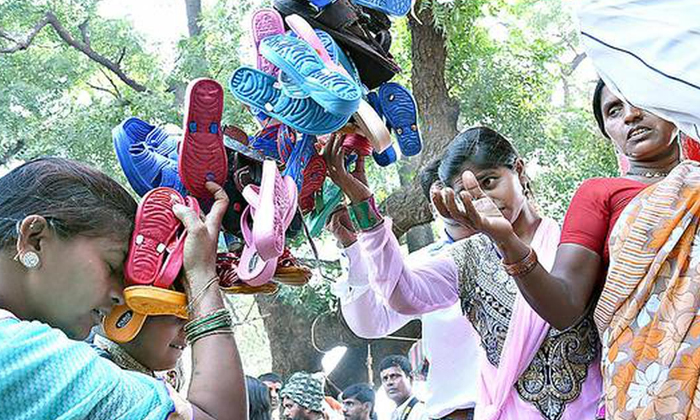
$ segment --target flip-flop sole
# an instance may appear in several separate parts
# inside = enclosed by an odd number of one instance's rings
[[[291,220],[288,215],[296,210],[297,193],[296,186],[289,187],[290,178],[284,177],[278,172],[277,165],[274,161],[268,160],[263,163],[263,174],[260,187],[259,198],[254,218],[253,232],[253,240],[258,253],[265,261],[281,256],[284,250],[285,240],[285,233]]]
[[[275,119],[302,133],[317,135],[327,134],[336,131],[344,126],[349,121],[349,116],[339,116],[328,112],[311,98],[295,99],[282,94],[281,90],[275,87],[276,82],[275,78],[252,68],[242,67],[233,72],[230,82],[230,89],[235,98],[250,106],[262,109]]]
[[[103,320],[103,328],[108,338],[118,343],[125,343],[131,341],[140,331],[148,315],[141,314],[134,311],[126,305],[119,305],[114,307],[108,316]]]
[[[380,166],[385,167],[390,165],[397,161],[397,155],[395,150],[391,144],[390,147],[380,153],[374,152],[372,154],[374,161]]]
[[[188,319],[187,304],[187,298],[184,293],[157,287],[145,286],[132,286],[124,289],[124,295],[127,305],[136,312],[151,316],[172,315],[184,319]]]
[[[375,10],[378,10],[392,16],[406,16],[411,8],[412,0],[351,0],[355,3]]]
[[[263,57],[259,52],[259,45],[262,39],[266,37],[285,33],[283,18],[276,10],[268,8],[263,8],[258,10],[253,14],[251,24],[251,34],[256,52],[257,64],[257,68],[262,71],[275,77],[279,71],[279,69]]]
[[[184,136],[180,148],[179,171],[183,184],[192,195],[198,198],[211,199],[211,193],[207,190],[205,185],[207,181],[213,181],[220,185],[224,185],[227,175],[227,158],[223,142],[223,135],[221,127],[221,120],[224,100],[223,89],[219,83],[210,79],[197,79],[189,83],[186,97],[184,127]]]
[[[328,111],[334,114],[342,116],[349,116],[357,110],[362,93],[358,85],[349,77],[335,71],[329,70],[314,49],[305,42],[299,39],[284,35],[277,35],[266,38],[261,42],[260,51],[266,58],[286,73],[303,89],[309,93],[310,97]]]
[[[378,100],[384,115],[389,125],[396,135],[398,144],[402,154],[405,156],[414,156],[420,153],[422,149],[422,143],[417,119],[417,106],[413,97],[407,89],[396,83],[389,82],[380,87],[378,93]]]
[[[304,90],[286,73],[280,72],[278,76],[278,80],[284,93],[290,97],[295,98],[306,98],[310,95]],[[317,29],[314,31],[320,40],[324,48],[335,63],[338,64],[339,60],[339,56],[342,52],[330,35],[324,31]],[[298,37],[294,31],[287,31],[287,35],[295,37]]]
[[[307,214],[313,210],[315,203],[313,198],[315,194],[321,191],[326,177],[327,167],[325,161],[320,155],[316,154],[311,158],[303,172],[303,182],[300,194],[299,204],[303,214]]]
[[[353,117],[361,132],[370,142],[375,152],[381,153],[391,146],[391,135],[383,120],[372,106],[367,102],[363,100],[360,104],[358,110]]]
[[[186,204],[180,193],[168,188],[156,188],[145,195],[138,209],[135,221],[135,225],[125,266],[125,273],[127,285],[151,285],[156,281],[164,260],[167,247],[174,237],[180,222],[173,213],[172,208],[174,204]]]

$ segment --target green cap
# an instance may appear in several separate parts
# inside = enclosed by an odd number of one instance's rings
[[[306,372],[297,372],[290,377],[280,393],[280,398],[288,397],[296,403],[303,407],[312,411],[323,412],[322,406],[324,399],[323,381],[320,379]]]

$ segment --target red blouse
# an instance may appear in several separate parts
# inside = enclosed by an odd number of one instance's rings
[[[608,243],[610,234],[622,211],[636,195],[649,185],[648,184],[624,178],[593,178],[583,182],[573,197],[564,220],[561,237],[560,244],[571,243],[584,246],[600,255],[606,268],[609,261],[609,254]]]

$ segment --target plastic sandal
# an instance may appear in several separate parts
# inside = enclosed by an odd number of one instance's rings
[[[294,130],[287,126],[283,124],[281,124],[278,129],[276,142],[278,151],[279,160],[283,163],[287,163],[290,159],[293,151],[294,151],[297,138],[297,134]]]
[[[278,289],[278,285],[274,282],[270,282],[257,286],[252,286],[238,279],[237,268],[240,262],[240,255],[235,253],[228,252],[217,254],[217,261],[216,270],[219,277],[219,286],[222,291],[232,294],[270,294],[275,293]]]
[[[327,220],[336,208],[342,201],[343,197],[342,191],[333,183],[329,181],[324,184],[322,194],[317,195],[316,203],[314,211],[310,214],[309,219],[310,228],[309,230],[310,236],[315,237],[319,236],[324,230]]]
[[[269,125],[261,130],[258,134],[252,137],[250,141],[250,146],[255,149],[261,152],[261,154],[272,159],[279,160],[278,136],[279,131],[281,124],[276,124],[274,125]]]
[[[365,13],[348,0],[336,0],[324,8],[320,12],[306,0],[274,0],[274,7],[284,16],[297,14],[304,18],[315,28],[325,31],[339,43],[341,47],[349,52],[351,58],[357,66],[362,82],[371,89],[375,88],[389,80],[401,70],[392,57],[386,44],[377,41],[388,37],[378,35],[387,33],[390,27],[390,21],[379,12],[373,13]],[[363,16],[370,16],[369,20]]]
[[[131,286],[124,289],[124,296],[128,306],[136,312],[151,316],[173,315],[183,319],[188,319],[187,304],[187,298],[184,293],[159,287],[145,286]]]
[[[410,10],[412,5],[412,0],[351,0],[356,3],[356,4],[380,11],[389,15],[396,16],[406,16]]]
[[[299,206],[303,214],[307,214],[313,210],[315,206],[314,196],[322,189],[326,176],[327,167],[323,158],[316,153],[309,161],[303,172],[303,182],[299,197]]]
[[[372,154],[374,160],[379,166],[386,167],[397,161],[397,154],[392,144],[390,147],[380,153],[374,152]]]
[[[362,135],[355,133],[345,135],[343,142],[343,148],[347,154],[354,153],[360,156],[368,156],[372,154],[373,150],[372,146],[367,138]]]
[[[381,153],[388,149],[391,145],[391,135],[386,125],[381,117],[369,103],[363,100],[361,102],[357,112],[353,117],[358,126],[360,133],[370,141],[375,152]]]
[[[308,283],[312,276],[311,270],[305,266],[299,265],[297,261],[291,253],[289,249],[285,248],[283,254],[279,257],[274,277],[274,279],[280,283],[291,286],[302,286]]]
[[[265,57],[287,74],[320,105],[329,112],[341,116],[351,116],[357,109],[362,96],[362,91],[356,83],[349,76],[335,71],[329,70],[317,53],[310,45],[299,39],[285,35],[275,35],[264,39],[261,43],[260,50]]]
[[[293,217],[296,210],[297,200],[297,189],[292,178],[281,176],[274,161],[266,160],[263,164],[263,172],[256,207],[255,221],[252,229],[254,245],[260,257],[265,261],[281,256],[283,252],[285,243],[285,232],[291,221],[290,213]],[[246,187],[243,193],[246,197],[246,191],[250,191],[250,187]]]
[[[253,207],[250,203],[244,210],[241,220],[241,230],[244,242],[244,246],[241,255],[240,262],[237,267],[237,273],[240,280],[252,286],[259,286],[268,282],[272,279],[277,261],[275,258],[268,261],[263,260],[259,255],[254,245],[252,232],[249,226],[249,220],[251,217]]]
[[[318,135],[334,132],[343,127],[349,121],[349,116],[339,116],[328,112],[311,98],[301,99],[290,98],[275,86],[277,82],[275,78],[257,70],[246,67],[241,67],[234,72],[230,81],[230,90],[237,99],[252,107],[263,109],[268,115],[295,130],[302,133]]]
[[[405,156],[413,156],[421,152],[422,146],[421,135],[418,126],[417,106],[411,92],[397,83],[389,82],[382,85],[378,91],[377,100],[389,128],[395,133],[401,153]]]
[[[212,197],[210,192],[205,187],[206,181],[213,181],[222,186],[227,178],[227,157],[223,142],[223,134],[221,128],[221,120],[223,109],[223,89],[219,83],[210,79],[197,79],[190,82],[187,90],[185,108],[184,130],[185,134],[180,147],[179,173],[183,184],[192,195],[199,198],[208,199]]]
[[[260,54],[259,49],[260,42],[266,37],[285,33],[284,23],[281,15],[276,10],[268,8],[263,8],[256,11],[252,17],[252,24],[251,33],[256,54],[257,64],[258,69],[275,77],[280,70],[267,60]]]
[[[134,311],[126,305],[119,305],[112,308],[110,313],[103,321],[103,328],[108,338],[118,343],[125,343],[131,341],[140,331],[148,315],[141,314]]]
[[[154,126],[144,121],[134,117],[129,117],[112,130],[114,148],[121,167],[130,185],[139,196],[143,196],[153,188],[164,186],[173,188],[182,193],[186,191],[176,176],[177,168],[177,153],[173,151],[177,146],[177,141],[174,137],[167,134],[162,128]]]
[[[293,179],[297,187],[297,191],[301,191],[303,186],[304,178],[303,176],[305,168],[314,155],[317,155],[315,145],[316,137],[309,135],[303,135],[301,141],[297,142],[282,173],[282,176],[288,176]]]

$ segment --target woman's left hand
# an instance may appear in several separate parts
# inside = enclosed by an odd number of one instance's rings
[[[474,175],[469,171],[464,171],[462,178],[465,189],[457,196],[452,188],[446,188],[441,191],[434,191],[432,197],[433,203],[436,209],[442,216],[453,220],[470,230],[487,234],[496,242],[506,242],[513,234],[512,225],[502,214],[495,204],[481,189]]]
[[[322,151],[322,155],[327,166],[328,174],[331,179],[353,203],[358,203],[367,199],[372,195],[372,191],[367,187],[364,172],[364,159],[360,156],[356,163],[356,167],[352,174],[347,171],[345,164],[345,154],[343,147],[344,135],[337,133],[333,133]]]

